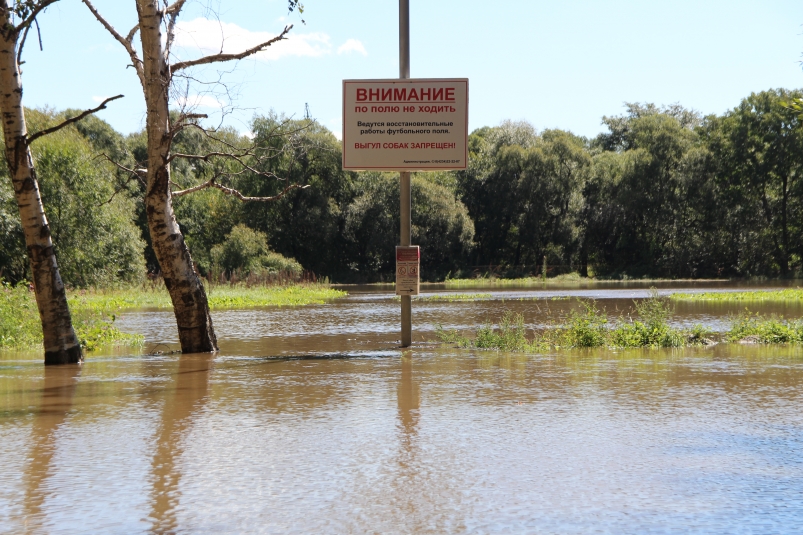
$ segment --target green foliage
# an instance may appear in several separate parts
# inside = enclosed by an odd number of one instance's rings
[[[607,317],[597,307],[593,300],[580,301],[581,309],[570,312],[566,320],[566,327],[562,334],[563,344],[570,347],[599,347],[607,344],[608,338]]]
[[[42,341],[41,325],[36,304],[26,284],[19,284],[14,287],[4,281],[0,287],[0,348],[19,348],[30,347]]]
[[[436,326],[436,335],[442,342],[454,344],[466,348],[489,349],[504,351],[531,351],[535,348],[532,343],[527,340],[523,317],[522,315],[508,310],[504,312],[498,328],[494,329],[493,323],[487,322],[478,329],[473,339],[465,336],[460,333],[443,329],[440,325]]]
[[[504,351],[523,351],[529,349],[531,346],[525,336],[525,330],[523,316],[519,314],[509,311],[505,311],[499,325],[499,329],[494,329],[490,323],[487,323],[478,330],[476,337],[473,342],[474,347],[481,349],[494,349]]]
[[[734,342],[752,338],[755,342],[769,344],[803,343],[803,320],[786,320],[775,315],[765,316],[757,313],[753,314],[746,311],[731,320],[731,328],[727,334],[727,340]]]
[[[271,273],[285,273],[294,278],[300,277],[303,271],[302,266],[294,260],[285,257],[268,249],[267,237],[264,233],[250,229],[244,225],[236,225],[226,237],[224,242],[213,247],[210,252],[213,267],[230,275],[235,272],[240,272],[242,276],[266,272]]]
[[[115,195],[113,183],[107,179],[113,173],[108,164],[95,157],[88,141],[74,127],[69,127],[39,139],[32,147],[41,194],[54,243],[62,278],[68,286],[80,287],[128,283],[140,280],[145,272],[142,254],[144,244],[134,223],[134,202],[125,194]],[[27,279],[28,263],[18,212],[8,176],[7,166],[4,162],[0,169],[0,220],[3,224],[0,234],[0,272],[4,278],[14,282]],[[62,116],[48,111],[26,110],[30,130],[40,130],[59,120]]]
[[[33,292],[29,291],[27,285],[23,284],[12,286],[4,282],[0,287],[0,349],[22,349],[31,348],[42,344],[41,324]],[[118,330],[113,324],[116,318],[105,311],[78,306],[71,299],[71,306],[74,326],[81,345],[90,352],[104,346],[118,345],[123,346],[140,346],[143,341],[142,336],[124,333]]]
[[[593,300],[578,300],[579,308],[568,313],[561,323],[554,323],[536,334],[532,341],[526,340],[523,317],[508,310],[504,314],[497,330],[489,322],[479,327],[473,339],[438,326],[435,333],[441,341],[456,344],[461,347],[489,348],[510,351],[537,351],[551,348],[638,347],[680,347],[686,345],[707,345],[712,334],[701,326],[695,326],[689,331],[682,331],[669,325],[672,311],[667,299],[654,292],[650,297],[635,303],[638,320],[619,318],[612,329],[608,327],[608,319]]]

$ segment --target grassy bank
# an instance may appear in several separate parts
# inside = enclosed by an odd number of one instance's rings
[[[329,300],[346,296],[346,292],[317,284],[308,284],[288,286],[249,286],[238,284],[223,284],[219,285],[206,285],[210,308],[214,310],[268,306],[298,306],[314,304],[322,304]],[[86,290],[70,293],[68,297],[71,307],[104,311],[119,311],[129,309],[173,309],[167,291],[160,285],[153,284],[129,289],[106,289]]]
[[[121,332],[114,325],[117,314],[126,310],[147,308],[172,310],[169,296],[164,288],[156,284],[148,284],[140,287],[117,289],[100,289],[73,291],[68,292],[68,298],[75,328],[82,345],[89,351],[106,346],[120,346],[137,347],[145,341],[141,335],[133,335]],[[329,288],[323,285],[313,284],[267,287],[224,284],[207,286],[210,306],[213,310],[270,306],[295,306],[324,303],[329,300],[345,296],[346,292]],[[24,285],[12,287],[4,283],[0,289],[0,349],[23,349],[36,347],[42,343],[41,326],[33,293]]]
[[[674,301],[709,302],[803,302],[803,289],[799,288],[792,289],[772,290],[762,290],[731,292],[678,293],[672,294],[669,298]]]
[[[468,348],[493,349],[508,351],[541,351],[556,348],[590,348],[597,347],[620,348],[651,347],[681,347],[711,345],[718,342],[769,344],[774,343],[803,343],[803,320],[790,320],[774,316],[764,316],[747,312],[731,319],[731,327],[726,333],[714,333],[698,325],[688,329],[678,329],[669,324],[673,309],[668,299],[660,297],[654,292],[650,298],[635,303],[635,320],[632,316],[610,319],[600,311],[593,300],[580,301],[580,309],[571,312],[561,320],[535,332],[531,339],[527,339],[523,316],[509,311],[505,312],[497,329],[489,321],[474,333],[467,334],[438,328],[436,332],[441,341]]]

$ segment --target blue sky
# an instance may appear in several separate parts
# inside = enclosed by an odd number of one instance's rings
[[[467,77],[470,81],[470,130],[506,120],[527,120],[538,129],[563,128],[588,137],[601,132],[601,116],[622,114],[624,102],[676,103],[707,113],[724,113],[750,93],[776,87],[803,88],[801,62],[803,49],[803,3],[798,0],[673,0],[577,0],[549,1],[411,0],[411,73],[413,77]],[[227,87],[197,83],[175,96],[176,102],[190,102],[217,124],[221,121],[245,132],[254,113],[278,112],[302,118],[307,104],[312,116],[339,135],[341,124],[341,80],[353,78],[389,78],[398,77],[398,3],[394,0],[305,0],[304,26],[297,15],[287,15],[287,0],[189,0],[180,30],[178,56],[185,58],[219,48],[224,39],[226,52],[278,33],[286,23],[293,23],[292,37],[258,58],[192,73],[204,82],[222,77]],[[127,98],[114,102],[98,115],[126,134],[144,127],[144,100],[124,49],[108,35],[79,0],[61,0],[40,18],[44,52],[40,52],[34,38],[29,40],[23,59],[24,104],[29,107],[89,108],[101,98],[122,93]],[[95,0],[95,5],[122,34],[135,24],[135,0]]]

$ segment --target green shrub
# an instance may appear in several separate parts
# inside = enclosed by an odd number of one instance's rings
[[[293,278],[300,278],[303,272],[302,266],[293,259],[285,257],[269,250],[266,234],[252,229],[244,225],[237,225],[232,229],[231,233],[226,236],[225,241],[212,247],[210,253],[214,269],[230,277],[236,273],[243,278],[253,275],[258,276],[271,273],[283,273]]]

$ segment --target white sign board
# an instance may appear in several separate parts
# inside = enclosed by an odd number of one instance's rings
[[[343,80],[343,169],[354,170],[415,171],[466,169],[468,157],[467,143],[468,131],[468,79],[389,79],[385,80]]]
[[[420,285],[420,246],[396,246],[396,295],[419,295]]]

